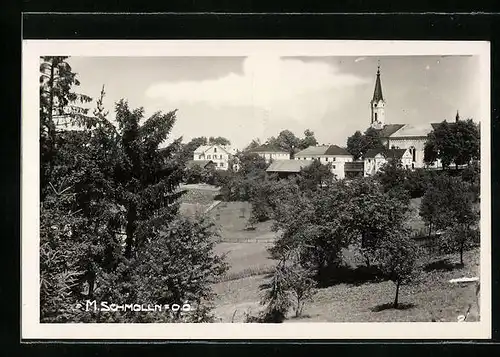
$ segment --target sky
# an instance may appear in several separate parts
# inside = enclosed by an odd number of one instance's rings
[[[383,94],[386,101],[386,122],[416,125],[454,119],[458,109],[461,118],[472,118],[479,122],[480,100],[479,57],[465,56],[320,57],[272,57],[258,55],[249,57],[70,57],[68,61],[82,84],[74,90],[97,98],[104,84],[106,93],[104,104],[113,119],[114,103],[123,98],[128,100],[130,108],[144,107],[146,117],[157,111],[166,112],[177,109],[177,120],[170,139],[182,136],[185,142],[196,136],[226,136],[235,148],[244,148],[252,139],[259,138],[263,143],[268,137],[278,135],[281,130],[288,129],[301,138],[305,129],[312,129],[320,144],[334,144],[345,147],[347,138],[357,130],[364,131],[370,124],[370,104],[375,84],[377,66],[380,65]]]

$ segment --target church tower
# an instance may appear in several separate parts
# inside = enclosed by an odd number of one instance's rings
[[[374,92],[373,97],[370,103],[371,105],[371,127],[377,129],[381,129],[385,124],[385,101],[383,98],[381,82],[380,77],[380,66],[378,66],[377,74]]]

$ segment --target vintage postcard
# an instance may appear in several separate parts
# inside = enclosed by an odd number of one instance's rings
[[[163,339],[167,340],[254,339],[483,339],[491,338],[490,167],[490,52],[489,42],[403,41],[138,41],[28,40],[23,42],[22,107],[22,339]]]

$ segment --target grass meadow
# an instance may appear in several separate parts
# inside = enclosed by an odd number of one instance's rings
[[[470,303],[475,301],[474,286],[452,284],[448,281],[454,278],[479,276],[479,249],[470,250],[464,254],[465,266],[458,266],[458,254],[422,259],[424,270],[417,282],[411,285],[401,287],[399,300],[401,305],[399,309],[389,308],[395,296],[395,285],[389,281],[357,280],[355,276],[357,267],[362,264],[355,252],[349,249],[343,252],[349,272],[354,278],[319,289],[313,299],[305,305],[303,316],[297,319],[293,317],[293,310],[286,322],[422,322],[439,321],[456,322],[458,316],[466,312]],[[216,253],[225,255],[230,267],[222,281],[213,287],[216,294],[215,313],[219,322],[244,322],[246,312],[255,316],[263,307],[259,305],[260,298],[259,287],[273,270],[275,263],[269,256],[267,248],[271,246],[277,234],[271,230],[272,222],[258,223],[253,230],[246,229],[251,208],[249,202],[221,202],[208,213],[215,221],[220,233],[219,242],[216,246]],[[212,190],[197,189],[187,195],[182,205],[186,212],[186,207],[202,209],[209,207],[217,193]],[[426,227],[418,215],[419,199],[413,199],[411,205],[409,223],[413,229],[420,230]],[[473,303],[468,320],[473,321],[478,318],[477,306]]]

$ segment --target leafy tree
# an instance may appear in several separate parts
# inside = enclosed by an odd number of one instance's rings
[[[266,322],[282,322],[285,318],[290,308],[294,307],[296,317],[300,317],[302,313],[306,301],[310,300],[314,294],[316,283],[313,278],[313,270],[303,267],[301,254],[299,249],[291,249],[288,251],[284,252],[274,272],[270,277],[269,280],[260,286],[260,290],[264,292],[261,302],[262,305],[267,305],[261,317],[261,321]]]
[[[355,161],[356,160],[357,160],[363,156],[366,151],[366,144],[365,139],[363,135],[360,131],[356,131],[352,136],[348,137],[347,142],[347,149],[353,156]]]
[[[269,281],[261,284],[259,288],[263,294],[261,301],[261,305],[267,305],[260,318],[261,322],[281,323],[285,318],[292,305],[288,289],[288,285],[286,268],[282,262],[276,266],[276,268]]]
[[[56,125],[56,118],[70,119],[74,124],[86,124],[89,118],[86,115],[89,109],[81,107],[79,104],[87,103],[92,100],[89,96],[77,93],[72,90],[75,87],[80,85],[77,75],[67,62],[68,56],[41,56],[40,73],[40,165],[40,175],[41,195],[42,199],[46,193],[45,188],[48,186],[47,177],[51,175],[51,163],[57,150]]]
[[[186,169],[185,175],[185,179],[187,184],[193,184],[202,182],[203,168],[199,165],[194,165]]]
[[[213,222],[203,217],[193,219],[180,217],[170,223],[158,225],[158,238],[138,251],[138,264],[135,284],[138,288],[138,295],[139,301],[153,301],[159,304],[167,304],[188,302],[195,307],[211,306],[211,302],[214,296],[212,288],[213,284],[219,281],[227,269],[227,265],[221,256],[215,255],[213,251],[217,235]],[[180,311],[170,316],[175,320],[181,320],[187,322],[212,322],[213,316],[205,314],[200,316],[192,315],[191,311],[183,315]],[[149,320],[152,316],[144,316],[145,320]],[[157,321],[156,317],[152,321]]]
[[[347,142],[347,150],[353,155],[355,160],[363,157],[366,152],[370,149],[383,149],[384,146],[379,136],[379,132],[373,128],[368,128],[363,135],[360,131],[356,131],[352,136],[348,137]]]
[[[437,126],[432,132],[428,134],[426,144],[424,150],[424,161],[429,164],[433,163],[439,158],[444,168],[448,168],[453,163],[458,166],[459,165],[470,164],[471,161],[479,159],[480,139],[479,129],[478,125],[473,122],[471,118],[467,120],[450,123],[444,121]]]
[[[285,201],[290,193],[297,192],[299,188],[294,181],[285,179],[281,180],[274,180],[270,178],[270,179],[255,181],[251,188],[249,200],[252,206],[251,215],[249,221],[250,225],[255,225],[256,223],[265,221],[273,218],[276,208]]]
[[[144,271],[154,272],[166,277],[177,276],[181,268],[193,274],[193,280],[177,285],[180,296],[200,301],[200,306],[192,317],[201,320],[209,317],[208,288],[219,274],[219,260],[211,250],[208,237],[213,235],[201,219],[187,222],[178,217],[177,187],[182,179],[184,167],[179,159],[180,139],[162,149],[158,146],[165,140],[175,121],[175,111],[167,114],[156,113],[139,126],[143,113],[142,109],[130,110],[123,99],[116,106],[117,128],[110,123],[102,106],[103,90],[92,120],[94,125],[78,131],[55,132],[57,148],[50,162],[52,169],[46,181],[46,194],[41,201],[40,241],[41,295],[41,322],[112,322],[165,321],[167,315],[143,316],[135,313],[109,314],[103,312],[85,313],[74,309],[75,303],[87,298],[102,301],[137,301],[140,296],[155,298],[155,287],[144,283]],[[172,237],[178,238],[172,228],[178,229],[179,235],[196,246],[182,243],[182,249],[176,247]],[[168,264],[159,269],[159,261],[167,263],[169,259],[182,261],[182,266]],[[168,251],[158,249],[160,242],[174,247]],[[203,261],[196,258],[197,251],[204,256]],[[163,252],[164,256],[153,255]]]
[[[217,137],[210,137],[208,140],[208,144],[211,145],[216,145],[227,146],[231,145],[231,141],[226,138],[219,136]]]
[[[359,237],[359,241],[354,241],[359,247],[366,261],[367,266],[370,266],[370,262],[376,258],[376,253],[381,243],[387,235],[404,230],[409,201],[402,195],[394,195],[390,192],[384,192],[383,188],[375,179],[369,178],[361,178],[352,181],[348,187],[349,192],[344,207],[344,213],[348,218],[344,220],[344,224],[354,237]]]
[[[312,164],[305,167],[300,170],[298,178],[298,182],[301,190],[305,191],[309,190],[311,191],[315,191],[319,189],[324,185],[332,183],[334,179],[334,175],[331,170],[331,164],[326,165],[322,164],[319,160],[313,160]]]
[[[473,207],[472,202],[471,187],[459,177],[454,177],[446,175],[440,175],[435,177],[422,199],[420,209],[420,214],[422,218],[429,226],[430,233],[433,228],[439,230],[447,229],[456,223],[465,220],[472,215]]]
[[[349,245],[352,239],[352,235],[346,223],[350,219],[346,213],[346,205],[349,200],[349,192],[343,183],[337,182],[319,191],[306,194],[295,191],[288,194],[275,209],[275,223],[273,228],[282,233],[271,249],[271,255],[278,258],[289,249],[301,249],[304,267],[313,269],[317,280],[323,282],[327,280],[332,269],[338,267],[342,261],[341,250]]]
[[[302,150],[308,147],[313,146],[317,146],[318,144],[318,142],[315,137],[314,132],[308,129],[307,128],[304,132],[304,138],[301,139],[299,145],[299,149]]]
[[[394,232],[381,241],[379,249],[377,251],[377,259],[379,268],[386,277],[396,285],[396,289],[393,307],[398,309],[399,305],[399,290],[401,285],[407,284],[417,277],[419,272],[418,259],[419,254],[417,245],[409,236],[406,232]]]
[[[261,144],[260,139],[257,138],[252,140],[249,145],[247,145],[243,151],[250,151],[260,146],[261,146]]]
[[[302,314],[304,306],[306,301],[311,300],[315,293],[316,281],[312,278],[314,278],[313,270],[309,267],[305,268],[302,262],[300,251],[295,251],[291,253],[286,262],[286,273],[289,290],[293,298],[295,307],[295,316],[299,318]]]
[[[282,130],[276,138],[272,137],[268,139],[267,143],[271,146],[278,147],[290,154],[292,160],[297,149],[299,149],[301,143],[300,139],[295,136],[290,130]]]

